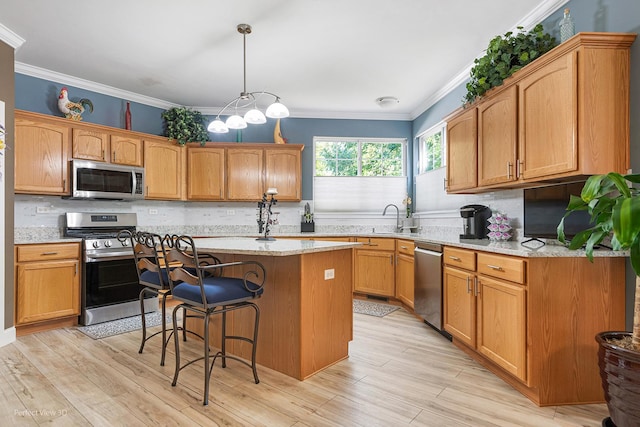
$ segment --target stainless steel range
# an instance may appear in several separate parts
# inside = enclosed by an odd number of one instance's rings
[[[89,325],[132,316],[140,314],[139,294],[142,288],[139,284],[133,253],[128,241],[120,242],[116,237],[121,230],[135,231],[137,224],[137,217],[135,213],[66,213],[65,237],[83,238],[83,273],[81,297],[81,309],[80,324]],[[145,312],[158,311],[158,296],[149,295],[145,299]]]

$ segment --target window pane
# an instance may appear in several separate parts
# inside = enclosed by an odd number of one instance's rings
[[[345,142],[323,141],[318,141],[315,146],[316,150],[316,176],[353,176],[357,175],[357,156],[358,148],[356,142]]]
[[[362,143],[362,176],[402,176],[403,171],[402,166],[402,143]]]
[[[443,165],[443,153],[442,130],[422,138],[422,153],[423,157],[422,161],[423,167],[421,172],[425,172],[445,166]]]

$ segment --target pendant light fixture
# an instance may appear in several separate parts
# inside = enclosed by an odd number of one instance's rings
[[[216,117],[208,126],[208,131],[215,133],[226,133],[231,129],[243,129],[247,127],[247,124],[261,124],[266,123],[266,117],[278,119],[288,117],[289,113],[287,107],[280,102],[280,98],[276,95],[272,93],[264,91],[260,92],[247,92],[246,85],[246,35],[252,32],[251,26],[247,24],[238,24],[237,31],[243,35],[243,61],[244,67],[243,71],[244,79],[244,83],[243,90],[237,98],[233,100],[223,107]],[[273,97],[275,100],[267,109],[264,114],[258,109],[257,104],[258,100],[264,95]],[[233,108],[234,112],[224,122],[220,119],[220,115],[229,108]],[[251,108],[244,115],[244,117],[238,114],[238,110],[247,108]]]

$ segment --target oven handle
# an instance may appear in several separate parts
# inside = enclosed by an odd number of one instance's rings
[[[106,252],[104,253],[88,255],[90,254],[85,254],[85,262],[90,263],[98,262],[103,261],[117,260],[130,259],[134,259],[133,253],[128,253],[124,254],[121,252]]]

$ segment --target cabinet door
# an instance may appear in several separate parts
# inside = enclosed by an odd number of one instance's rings
[[[471,108],[448,122],[447,127],[447,191],[452,192],[460,190],[475,188],[477,185],[477,112],[476,108]]]
[[[86,129],[73,128],[72,137],[72,150],[73,158],[100,161],[104,162],[108,160],[109,150],[109,136],[108,134]]]
[[[288,201],[301,201],[301,152],[296,149],[285,150],[283,149],[265,149],[265,188],[277,188],[278,191],[277,200]]]
[[[183,147],[163,141],[144,141],[144,149],[146,190],[145,199],[173,200],[180,200],[182,197],[182,165]]]
[[[576,52],[557,59],[521,80],[519,86],[519,148],[520,174],[523,179],[528,180],[574,171],[578,168],[577,101],[577,79]]]
[[[118,135],[112,135],[110,141],[111,155],[110,159],[111,163],[143,167],[143,145],[141,139]]]
[[[476,299],[474,295],[474,289],[475,277],[473,273],[449,267],[445,267],[443,272],[444,288],[444,329],[456,338],[470,347],[475,349],[476,341]]]
[[[477,350],[482,354],[521,380],[526,381],[526,310],[525,287],[518,285],[512,284],[483,276],[479,276],[478,312],[477,325]]]
[[[406,305],[412,308],[414,307],[414,258],[411,256],[403,254],[397,254],[396,277],[396,297]]]
[[[256,201],[261,200],[263,194],[266,190],[263,179],[264,160],[263,155],[265,150],[259,149],[229,149],[227,152],[227,200],[233,200]],[[276,199],[280,198],[276,195]]]
[[[70,130],[67,126],[16,118],[15,123],[15,181],[14,189],[16,193],[63,195],[69,195],[68,176],[68,161],[70,154],[70,146],[69,142]]]
[[[79,293],[80,289],[79,260],[67,260],[66,261],[38,262],[18,264],[17,269],[16,318],[16,324],[22,324],[63,317],[78,315],[80,311],[80,300]]]
[[[478,107],[478,186],[485,186],[510,182],[516,180],[517,114],[517,86],[512,86],[506,90],[483,101]]]
[[[225,149],[221,148],[216,149],[207,147],[189,147],[187,151],[187,200],[221,200],[224,198],[225,168]]]
[[[355,291],[369,294],[392,297],[395,295],[394,256],[394,252],[388,251],[357,249],[355,252],[355,282],[354,287]]]

